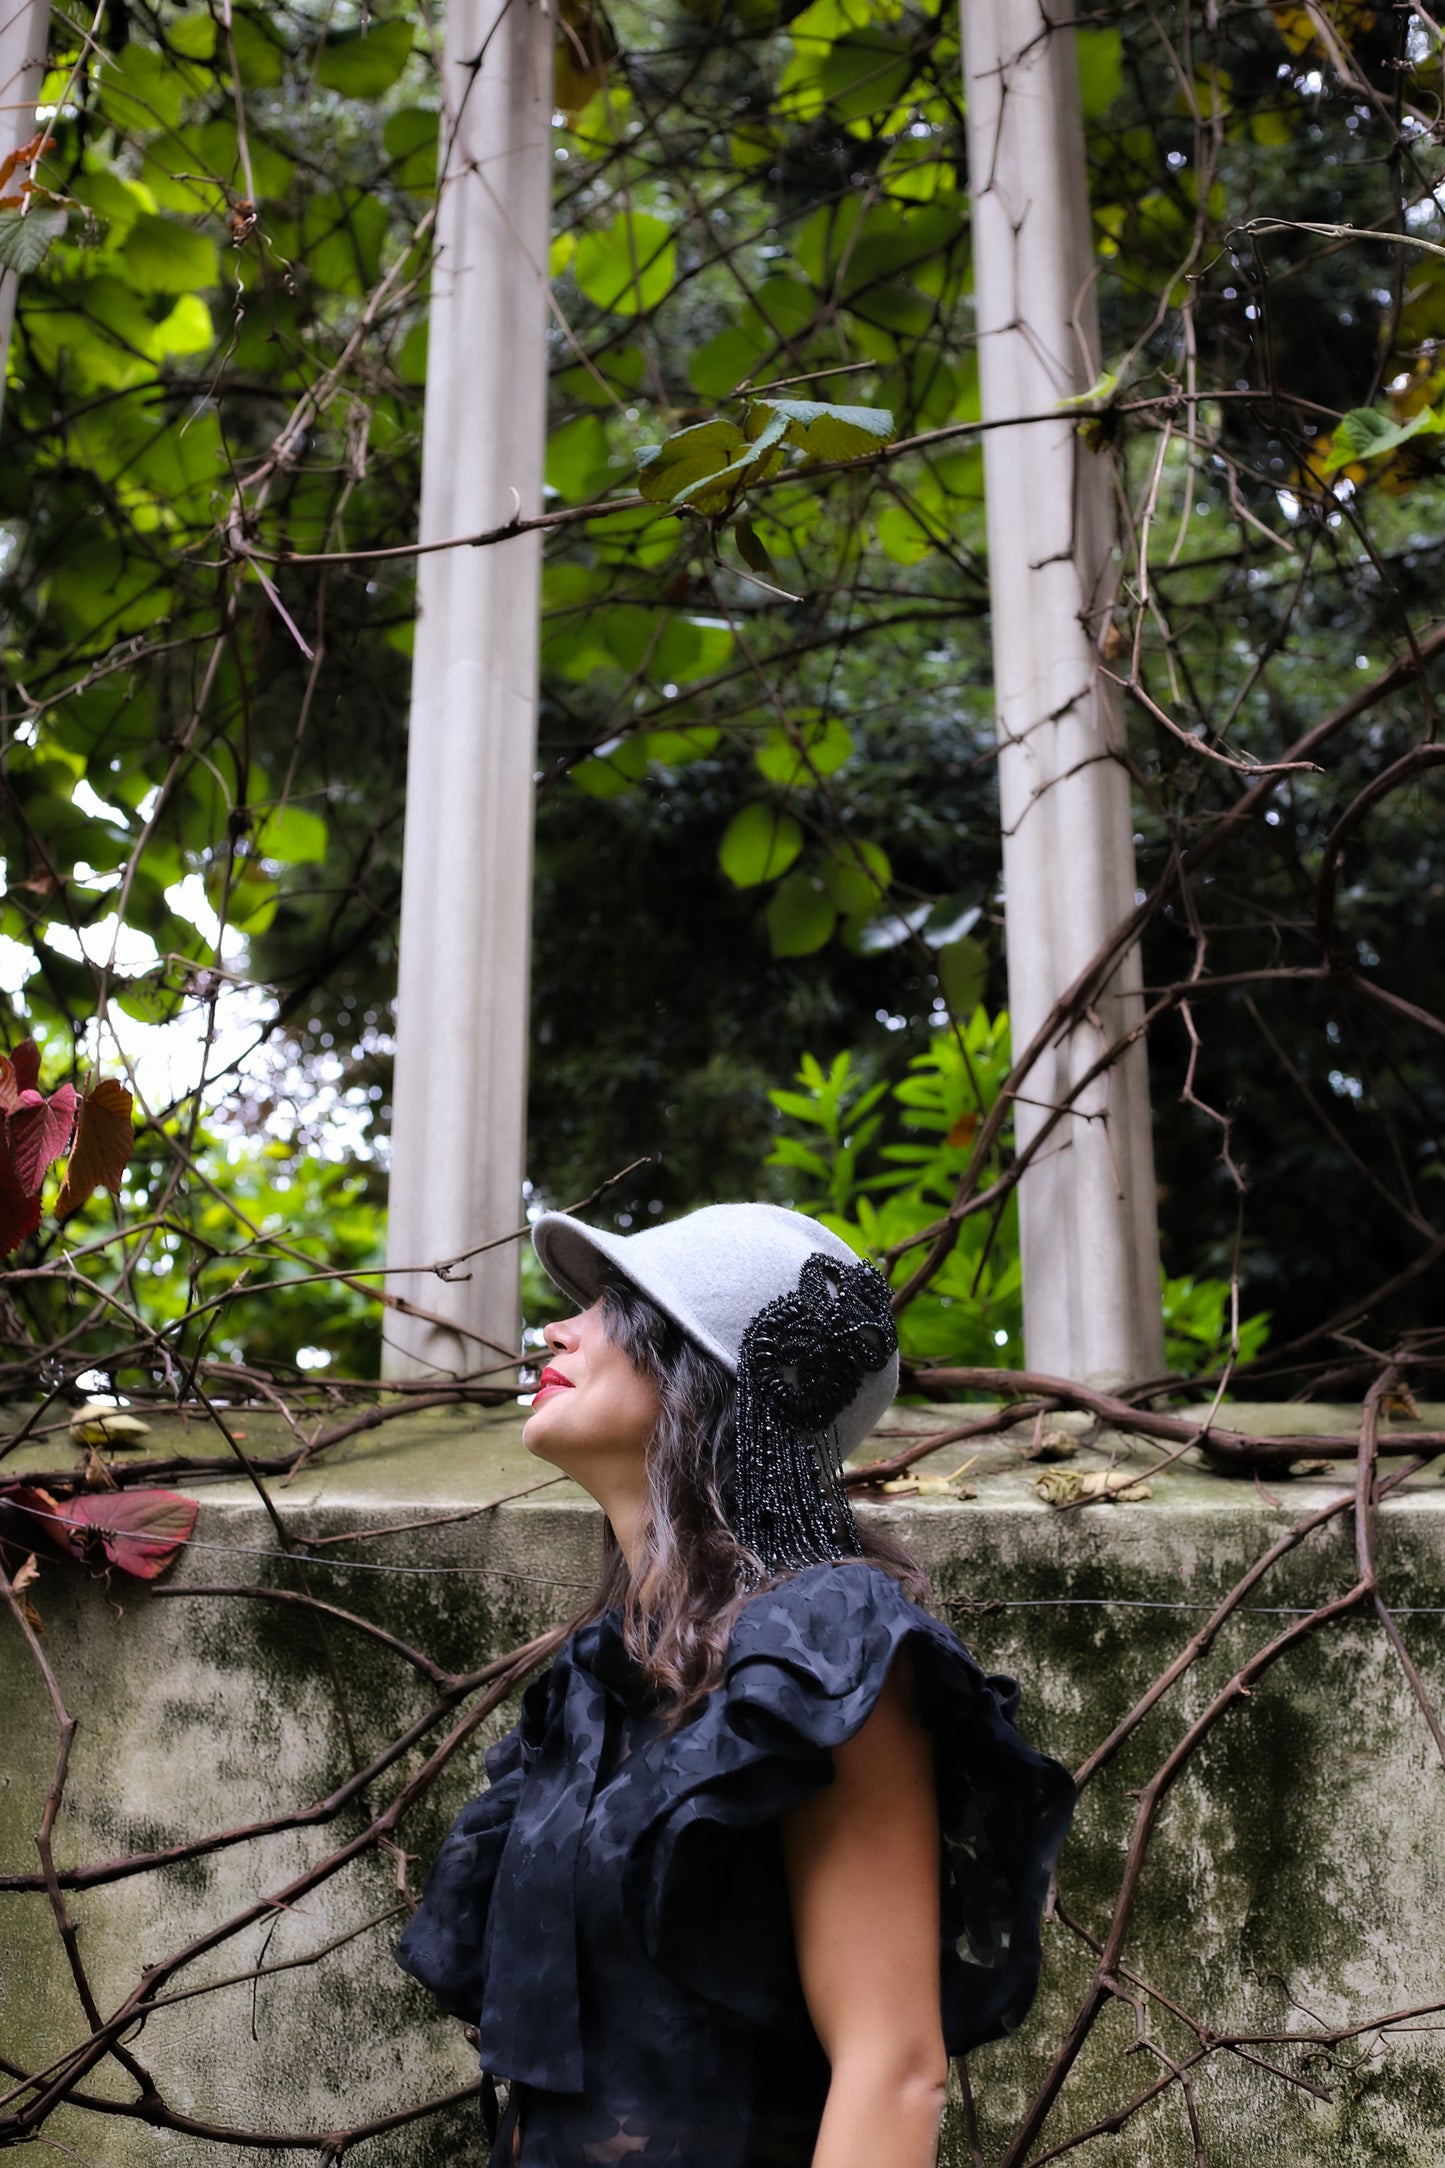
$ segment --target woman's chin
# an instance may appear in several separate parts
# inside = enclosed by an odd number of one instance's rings
[[[532,1457],[551,1462],[554,1457],[548,1449],[548,1421],[544,1410],[539,1409],[529,1415],[521,1434],[521,1441],[525,1449]]]

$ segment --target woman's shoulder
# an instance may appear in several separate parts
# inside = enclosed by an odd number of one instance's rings
[[[877,1643],[916,1633],[954,1639],[947,1628],[907,1594],[895,1576],[863,1557],[809,1566],[757,1592],[743,1605],[730,1635],[726,1663],[728,1675],[753,1662],[770,1660],[814,1665],[844,1660],[855,1666],[859,1654]]]
[[[911,1598],[892,1575],[865,1559],[809,1567],[757,1593],[743,1606],[730,1636],[725,1663],[724,1691],[736,1723],[739,1712],[766,1711],[818,1742],[835,1746],[860,1726],[877,1701],[896,1657],[906,1645],[929,1701],[946,1681],[949,1694],[970,1697],[988,1686],[977,1666],[949,1629]]]

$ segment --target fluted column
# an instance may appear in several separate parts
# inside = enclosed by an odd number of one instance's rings
[[[394,1270],[456,1255],[515,1227],[522,1218],[541,542],[532,534],[489,547],[440,551],[420,558],[406,809],[388,1245],[389,1289],[452,1322],[450,1328],[387,1312],[384,1369],[391,1376],[477,1371],[519,1345],[519,1266],[515,1244],[471,1261],[468,1278],[447,1282]],[[421,514],[423,544],[488,529],[541,509],[546,407],[546,296],[551,184],[552,13],[537,0],[450,0],[446,19],[443,184],[431,294]]]
[[[35,107],[44,73],[50,13],[48,0],[0,0],[0,163],[33,138],[37,129]],[[16,272],[0,266],[0,416],[3,416],[5,368],[14,315],[18,281]],[[1,193],[19,193],[12,180]]]
[[[1114,590],[1113,527],[1108,464],[1087,450],[1059,402],[1089,389],[1100,369],[1086,172],[1073,31],[1052,28],[1041,0],[964,0],[962,15],[982,416],[990,426],[983,436],[1010,998],[1014,1049],[1020,1049],[1135,902],[1132,820],[1118,697],[1098,668]],[[1082,1380],[1114,1381],[1157,1372],[1163,1360],[1156,1202],[1146,1056],[1142,1041],[1079,1097],[1020,1182],[1026,1358],[1029,1368]],[[1017,1110],[1017,1141],[1024,1147],[1103,1047],[1142,1013],[1138,948],[1132,950],[1092,1008],[1036,1065]]]

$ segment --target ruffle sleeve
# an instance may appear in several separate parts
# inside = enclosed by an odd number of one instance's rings
[[[520,1726],[504,1736],[485,1756],[489,1788],[462,1809],[439,1849],[418,1908],[399,1939],[394,1953],[398,1964],[429,1990],[446,2013],[477,2024],[483,2004],[487,1924],[493,1888],[524,1780],[526,1759]]]
[[[1040,1965],[1040,1920],[1050,1875],[1073,1811],[1073,1785],[1063,1768],[1027,1745],[1013,1724],[1019,1694],[1011,1679],[986,1676],[947,1627],[907,1600],[895,1580],[873,1566],[851,1563],[810,1568],[749,1601],[731,1636],[724,1684],[694,1720],[661,1743],[655,1812],[635,1844],[628,1868],[649,1954],[693,1991],[755,2023],[784,2024],[800,2003],[780,1848],[768,1825],[833,1780],[832,1751],[859,1731],[877,1701],[894,1659],[906,1647],[912,1660],[919,1713],[933,1733],[941,1842],[940,1977],[945,2045],[955,2055],[1017,2027],[1034,1996]]]

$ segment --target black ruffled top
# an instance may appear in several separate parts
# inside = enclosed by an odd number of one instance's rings
[[[1040,1909],[1074,1803],[1067,1773],[1027,1746],[1013,1726],[1018,1691],[1010,1679],[985,1676],[955,1637],[876,1567],[852,1561],[811,1567],[747,1603],[730,1638],[724,1682],[685,1724],[668,1731],[611,1613],[575,1633],[524,1696],[520,1724],[486,1755],[489,1789],[464,1809],[445,1840],[396,1957],[450,2012],[478,2026],[482,2069],[513,2083],[525,2168],[580,2168],[583,2163],[674,2161],[690,2168],[808,2168],[829,2078],[798,1981],[778,1818],[832,1780],[831,1751],[863,1726],[900,1648],[910,1650],[921,1717],[933,1731],[942,1845],[940,1974],[945,2045],[955,2055],[1016,2027],[1038,1982]]]

